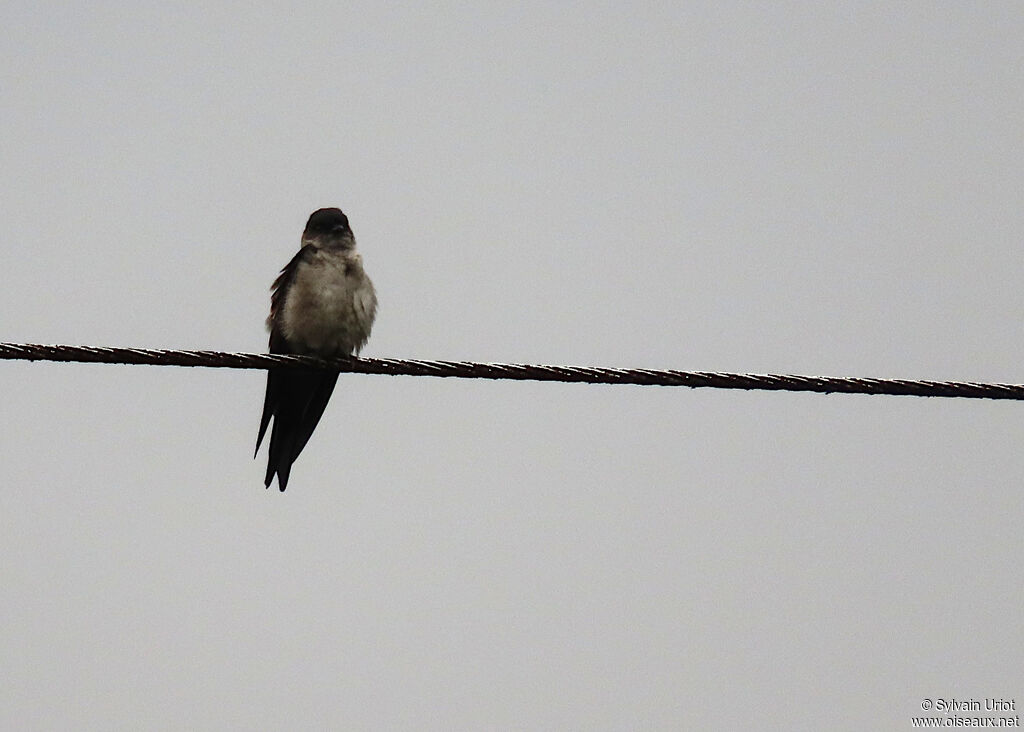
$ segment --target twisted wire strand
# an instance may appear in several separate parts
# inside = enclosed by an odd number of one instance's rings
[[[364,374],[543,381],[573,383],[735,389],[857,394],[1014,400],[1024,400],[1024,384],[1014,384],[768,374],[759,374],[616,368],[344,357],[328,360],[306,356],[178,350],[0,343],[0,359],[64,362],[246,369],[293,368],[333,369],[338,371]]]

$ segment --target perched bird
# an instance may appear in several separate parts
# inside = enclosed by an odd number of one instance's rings
[[[339,208],[322,208],[310,215],[301,239],[301,248],[273,282],[270,314],[267,320],[270,353],[310,355],[327,358],[357,354],[368,339],[376,313],[377,301],[373,284],[366,274],[346,215]],[[286,489],[291,466],[303,449],[320,420],[337,382],[339,372],[272,367],[268,372],[265,401],[256,446],[257,455],[272,416],[274,421],[270,439],[265,485],[268,489],[276,473],[280,492]]]

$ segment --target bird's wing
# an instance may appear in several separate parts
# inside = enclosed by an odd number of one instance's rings
[[[311,247],[302,247],[281,271],[272,285],[271,308],[267,323],[270,329],[269,350],[270,354],[290,354],[291,350],[284,336],[279,323],[279,318],[283,310],[285,297],[293,281],[299,265],[309,257]],[[271,419],[281,401],[281,383],[285,369],[269,368],[265,399],[254,457],[259,449]]]

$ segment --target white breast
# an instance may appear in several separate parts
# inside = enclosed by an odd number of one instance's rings
[[[295,351],[325,356],[348,355],[358,352],[368,339],[376,312],[376,297],[372,283],[363,270],[360,256],[353,252],[318,250],[310,260],[299,263],[286,295],[281,316],[281,325],[284,336]]]

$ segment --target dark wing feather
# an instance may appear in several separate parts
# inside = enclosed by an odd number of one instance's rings
[[[271,431],[268,466],[264,485],[268,487],[277,473],[280,489],[285,490],[291,465],[305,445],[323,414],[338,377],[337,373],[280,368],[270,368],[268,374],[264,406],[256,446],[257,453],[273,416],[274,425]],[[272,287],[271,310],[268,320],[271,329],[269,345],[270,353],[288,354],[293,352],[283,335],[278,323],[288,291],[294,278],[298,265],[313,253],[313,247],[303,247],[278,275]]]
[[[286,341],[277,324],[279,316],[283,308],[285,295],[291,284],[298,266],[306,258],[306,248],[301,248],[281,271],[272,283],[271,308],[267,323],[270,329],[269,350],[270,354],[287,354],[291,352]],[[267,385],[263,410],[254,457],[255,458],[264,437],[270,421],[280,401],[280,378],[284,370],[270,368],[268,372]]]
[[[324,412],[334,390],[340,374],[336,372],[315,371],[306,383],[311,388],[308,393],[309,397],[297,426],[294,437],[291,459],[293,463],[302,451],[316,428]]]

